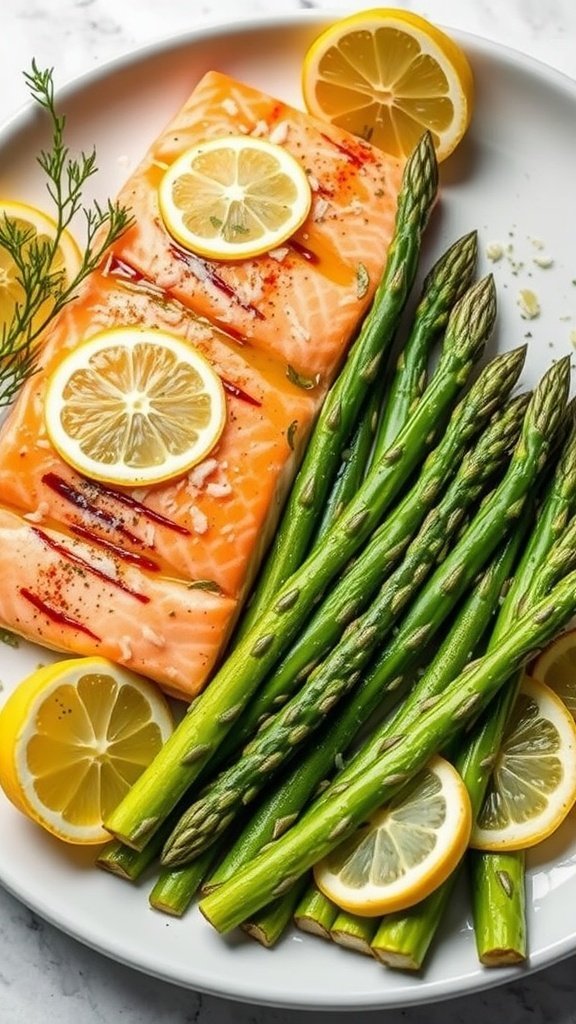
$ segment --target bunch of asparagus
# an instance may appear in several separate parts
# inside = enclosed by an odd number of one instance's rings
[[[324,405],[259,582],[224,664],[155,760],[105,824],[117,838],[99,856],[100,866],[134,881],[159,853],[164,866],[151,895],[152,906],[180,916],[203,886],[202,912],[221,931],[240,925],[265,945],[274,945],[294,915],[299,925],[371,954],[396,967],[420,967],[455,883],[453,878],[412,911],[371,922],[340,913],[309,882],[309,869],[406,783],[450,740],[457,742],[457,762],[478,814],[517,691],[518,671],[534,649],[550,641],[576,610],[576,527],[576,432],[570,432],[569,360],[559,360],[530,395],[509,398],[523,367],[523,347],[493,358],[466,388],[495,325],[496,301],[491,277],[473,285],[477,239],[473,232],[453,244],[426,277],[407,338],[394,368],[383,372],[416,274],[422,238],[437,191],[437,170],[431,138],[424,136],[406,166],[388,264],[369,314]],[[526,955],[521,859],[476,855],[473,867],[475,916],[480,957],[490,963],[499,948],[508,961]],[[430,355],[441,342],[438,365],[428,382]],[[435,638],[446,623],[444,640],[434,654]],[[531,533],[537,497],[546,493]]]

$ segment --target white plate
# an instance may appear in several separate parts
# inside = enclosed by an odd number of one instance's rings
[[[455,903],[422,976],[413,977],[387,971],[368,959],[294,931],[272,952],[239,937],[221,939],[194,911],[180,922],[149,911],[146,898],[149,882],[134,888],[93,868],[91,851],[71,851],[41,833],[0,797],[0,882],[39,914],[88,945],[148,973],[199,990],[257,1003],[308,1008],[374,1008],[432,1001],[521,977],[520,970],[488,971],[478,968],[464,893]],[[570,349],[570,332],[576,328],[575,192],[572,181],[576,164],[576,84],[530,60],[472,37],[462,37],[476,73],[478,92],[474,125],[460,151],[442,170],[442,200],[427,234],[426,263],[456,236],[477,226],[483,251],[489,241],[514,245],[513,264],[506,257],[494,265],[502,312],[494,346],[513,347],[527,338],[530,348],[525,380],[531,385],[552,358]],[[101,198],[114,194],[149,143],[207,69],[215,67],[298,104],[300,58],[325,17],[300,15],[205,32],[141,52],[79,82],[61,97],[68,115],[70,145],[97,148],[100,170],[96,187]],[[576,950],[576,922],[567,909],[576,903],[576,822],[574,818],[531,858],[528,882],[531,969],[538,969]],[[43,139],[38,116],[28,111],[13,121],[1,137],[0,194],[44,203],[43,183],[33,160]],[[18,651],[1,647],[4,694],[47,654],[24,644]],[[530,287],[541,298],[542,316],[530,323],[521,319],[515,296],[522,287]],[[554,266],[545,270],[531,262],[544,251],[554,259]],[[491,266],[483,256],[481,271]],[[532,240],[545,244],[539,251]]]

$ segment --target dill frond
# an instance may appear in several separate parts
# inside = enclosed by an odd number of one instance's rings
[[[45,175],[50,204],[48,212],[56,224],[55,237],[38,239],[33,230],[24,229],[15,221],[4,215],[0,219],[0,248],[6,251],[14,266],[17,280],[22,290],[22,299],[14,305],[10,320],[0,325],[0,407],[9,404],[36,367],[38,337],[55,314],[72,299],[83,279],[98,267],[107,248],[114,243],[132,222],[130,211],[109,199],[103,206],[94,201],[88,208],[83,205],[82,197],[85,184],[97,171],[95,150],[72,157],[65,141],[66,118],[56,109],[52,68],[40,70],[33,60],[30,71],[24,75],[31,96],[48,115],[52,133],[50,149],[40,151],[37,160]],[[85,241],[80,268],[73,280],[66,282],[64,272],[55,268],[56,258],[62,235],[77,215],[84,215]]]

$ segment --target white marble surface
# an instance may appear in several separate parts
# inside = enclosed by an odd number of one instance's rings
[[[0,1024],[190,1024],[280,1024],[308,1020],[311,1014],[237,1005],[175,988],[111,962],[54,930],[0,889]],[[27,98],[20,73],[35,55],[40,66],[55,65],[59,85],[137,46],[192,30],[198,25],[235,18],[240,7],[244,16],[305,8],[345,11],[370,5],[356,0],[246,0],[125,0],[3,0],[0,39],[0,124],[14,112]],[[441,23],[479,34],[526,52],[576,78],[576,8],[570,0],[423,0],[404,4]],[[433,1007],[388,1012],[387,1020],[409,1024],[478,1024],[487,1020],[512,1024],[576,1024],[576,958],[497,990]],[[318,1024],[351,1019],[343,1014],[315,1013]],[[367,1023],[370,1014],[358,1014],[353,1019]]]

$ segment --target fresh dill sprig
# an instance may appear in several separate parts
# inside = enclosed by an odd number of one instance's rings
[[[40,70],[33,60],[30,72],[25,72],[24,76],[32,98],[46,111],[51,124],[52,136],[50,149],[40,151],[37,160],[46,176],[46,187],[51,200],[51,214],[56,224],[54,238],[38,237],[34,229],[23,228],[18,222],[6,216],[0,217],[0,248],[6,251],[14,266],[14,278],[23,295],[11,311],[11,319],[0,326],[0,407],[10,403],[24,382],[36,369],[37,339],[50,320],[72,299],[84,278],[98,267],[107,248],[116,241],[131,223],[131,215],[127,209],[109,200],[103,207],[95,201],[88,207],[83,207],[82,194],[85,184],[97,171],[95,150],[72,157],[65,141],[66,118],[56,110],[52,69]],[[64,271],[58,268],[56,259],[62,236],[76,215],[82,213],[85,218],[85,244],[79,270],[71,282],[66,280]]]

